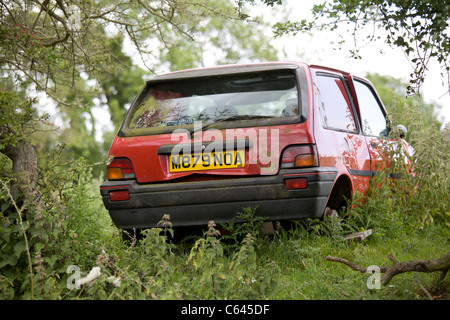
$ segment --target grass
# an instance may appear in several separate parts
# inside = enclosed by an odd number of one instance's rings
[[[399,262],[412,260],[440,258],[449,248],[449,233],[442,228],[433,226],[434,232],[431,237],[429,232],[419,231],[413,235],[407,235],[396,238],[387,239],[370,237],[360,243],[356,242],[335,243],[331,238],[318,236],[307,239],[300,237],[292,237],[287,241],[265,245],[262,251],[280,264],[282,274],[280,288],[272,299],[295,300],[321,300],[350,299],[354,300],[367,299],[393,300],[406,299],[427,299],[426,294],[419,288],[414,279],[415,276],[430,292],[436,291],[439,296],[439,288],[448,288],[450,283],[448,279],[436,289],[439,274],[409,273],[398,275],[385,287],[378,289],[368,289],[366,283],[370,274],[363,274],[353,270],[342,264],[324,260],[328,256],[340,257],[366,268],[371,265],[388,266],[393,263],[387,258],[389,254],[393,254]],[[436,298],[447,299],[448,295],[443,295]]]
[[[436,299],[448,299],[449,278],[445,279],[443,283],[437,283],[440,273],[406,273],[395,276],[388,286],[383,286],[379,289],[369,289],[366,284],[370,275],[357,272],[342,264],[328,261],[324,258],[328,256],[340,257],[364,267],[372,265],[383,266],[391,265],[388,255],[393,254],[399,262],[424,259],[436,259],[448,252],[450,235],[448,227],[439,223],[435,223],[425,229],[411,229],[407,232],[398,232],[396,236],[380,235],[371,236],[361,242],[338,240],[328,235],[312,234],[310,230],[298,226],[292,230],[281,230],[273,236],[257,239],[255,245],[258,266],[263,267],[267,261],[272,261],[279,267],[280,275],[277,288],[269,298],[275,300],[398,300],[427,299],[427,295],[416,282],[416,278]],[[189,252],[185,243],[182,247],[175,244],[172,250],[174,254],[167,260],[171,267],[171,285],[164,296],[168,299],[216,299],[211,295],[206,294],[207,290],[200,275],[186,271]],[[228,254],[224,255],[223,265],[229,265],[236,250],[234,246],[224,245]],[[233,298],[247,299],[252,297],[239,295]],[[225,288],[227,280],[220,280]],[[224,295],[217,299],[225,299]]]
[[[255,235],[249,243],[243,242],[248,232],[255,233],[262,220],[252,217],[257,211],[246,208],[242,212],[248,223],[226,226],[234,233],[218,242],[209,236],[187,236],[184,241],[173,243],[164,238],[159,230],[153,231],[139,243],[123,242],[119,231],[113,226],[108,213],[103,207],[95,182],[91,186],[86,178],[72,193],[65,212],[67,219],[60,230],[55,227],[48,237],[48,243],[32,243],[32,252],[40,252],[39,256],[33,257],[34,284],[29,281],[26,272],[28,266],[24,253],[12,270],[8,265],[0,269],[0,295],[5,299],[46,299],[69,300],[76,299],[99,300],[114,299],[125,300],[146,299],[169,300],[255,299],[290,300],[397,300],[428,299],[427,293],[419,287],[417,281],[436,299],[448,300],[449,277],[438,284],[439,273],[406,273],[395,276],[388,286],[383,286],[379,289],[368,289],[367,282],[371,275],[357,272],[343,264],[327,261],[326,256],[340,257],[363,267],[392,265],[387,256],[392,253],[399,262],[414,260],[437,259],[450,250],[450,232],[447,219],[437,219],[426,225],[417,222],[417,217],[410,209],[406,215],[400,209],[389,213],[375,210],[377,201],[387,202],[378,195],[358,209],[352,211],[352,217],[338,220],[342,223],[332,228],[322,220],[298,220],[288,228],[281,228],[272,236]],[[102,276],[92,286],[86,285],[79,290],[68,290],[66,283],[71,275],[66,270],[69,265],[78,265],[85,276],[93,266],[101,266]],[[373,234],[361,242],[343,240],[339,233],[347,233],[358,228],[372,228]],[[17,249],[17,240],[21,235],[20,231],[10,235],[11,253]],[[122,278],[120,287],[114,288],[108,278],[112,276]],[[35,263],[40,256],[46,262],[40,265]],[[35,233],[31,227],[27,227],[31,235]],[[204,232],[209,231],[205,225]]]

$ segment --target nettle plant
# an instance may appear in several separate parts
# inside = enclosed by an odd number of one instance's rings
[[[200,281],[203,283],[211,283],[211,290],[205,293],[207,298],[225,299],[260,299],[270,297],[277,289],[281,273],[279,267],[272,261],[260,265],[255,246],[255,237],[248,233],[242,241],[239,249],[233,256],[231,260],[224,255],[224,247],[219,239],[220,233],[216,228],[214,221],[208,222],[208,228],[203,237],[196,241],[190,252],[187,264],[193,267],[194,271],[202,275]],[[235,234],[232,238],[237,239],[240,234]],[[248,215],[250,211],[246,210]],[[242,229],[235,229],[239,231]]]
[[[52,169],[48,167],[40,173],[42,184],[38,187],[39,195],[45,205],[37,212],[28,200],[18,191],[13,192],[14,183],[6,178],[0,179],[0,202],[1,206],[0,219],[0,245],[2,249],[0,255],[0,278],[2,282],[0,297],[7,299],[63,299],[68,292],[63,279],[69,264],[75,264],[83,266],[95,257],[86,243],[87,240],[98,241],[105,235],[99,208],[89,190],[88,183],[92,178],[81,162],[76,162],[73,167],[56,169],[59,165],[55,159]]]

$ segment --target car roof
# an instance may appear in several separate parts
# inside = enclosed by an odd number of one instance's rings
[[[300,68],[309,68],[319,70],[341,73],[345,76],[351,75],[349,72],[339,69],[322,65],[308,64],[303,62],[291,61],[275,61],[271,62],[264,62],[241,64],[220,65],[218,66],[197,68],[175,71],[158,75],[146,81],[148,83],[170,80],[178,80],[194,78],[235,74],[258,72],[264,71],[293,69],[294,70]],[[371,83],[369,80],[362,76],[354,75],[352,74],[352,76],[366,82]]]
[[[307,66],[305,63],[297,62],[264,62],[260,63],[243,64],[227,65],[183,70],[162,74],[148,80],[147,82],[161,81],[166,80],[183,79],[223,75],[244,73],[266,71],[275,70],[298,69],[296,68]]]

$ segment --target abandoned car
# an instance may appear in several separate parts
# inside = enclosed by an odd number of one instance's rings
[[[100,186],[103,202],[116,226],[121,229],[156,227],[164,214],[169,214],[173,227],[206,225],[211,219],[218,223],[228,222],[245,207],[257,207],[256,214],[277,221],[323,216],[326,208],[338,210],[357,191],[363,193],[368,189],[370,180],[376,173],[382,160],[379,147],[381,142],[387,139],[390,131],[386,111],[373,85],[366,79],[336,69],[294,62],[272,62],[252,64],[223,66],[186,70],[164,74],[148,80],[132,104],[110,148],[111,160],[107,166],[107,181]],[[410,150],[404,141],[405,150]]]

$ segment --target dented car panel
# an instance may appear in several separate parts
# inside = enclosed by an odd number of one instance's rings
[[[357,191],[365,192],[377,166],[378,159],[374,152],[373,141],[386,139],[388,131],[386,112],[373,87],[368,81],[334,69],[291,62],[280,62],[216,67],[180,71],[156,77],[148,81],[133,103],[111,146],[110,153],[112,160],[108,166],[108,180],[101,185],[100,190],[104,203],[117,227],[124,229],[155,227],[165,213],[170,215],[173,226],[188,226],[205,225],[210,219],[220,223],[230,221],[243,207],[258,207],[256,213],[273,221],[322,216],[327,207],[338,210],[344,198],[348,198]]]

